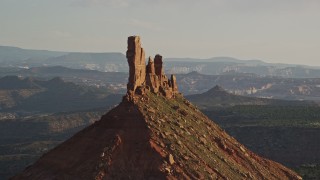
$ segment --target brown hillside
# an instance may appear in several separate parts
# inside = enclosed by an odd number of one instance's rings
[[[148,93],[142,96],[135,96],[134,102],[125,101],[105,115],[96,123],[80,132],[70,139],[43,156],[40,160],[13,179],[111,179],[147,179],[151,178],[168,179],[197,179],[206,178],[253,179],[299,179],[298,175],[294,172],[275,162],[262,158],[251,152],[233,138],[228,135],[180,95],[170,100],[162,96],[158,96],[152,93]],[[169,156],[173,156],[174,162],[169,162]]]
[[[295,172],[275,162],[263,158],[253,153],[227,134],[203,114],[179,93],[173,75],[169,80],[162,72],[162,57],[158,56],[154,64],[152,58],[146,67],[143,61],[144,50],[140,47],[140,39],[136,37],[129,37],[127,56],[130,68],[130,74],[127,94],[119,105],[101,118],[101,120],[81,131],[71,138],[43,156],[34,164],[12,179],[302,179]]]

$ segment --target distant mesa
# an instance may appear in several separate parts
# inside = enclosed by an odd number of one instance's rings
[[[163,63],[163,59],[161,55],[157,54],[153,60],[152,57],[149,57],[147,66],[145,60],[145,52],[141,45],[140,36],[130,36],[128,39],[128,49],[126,53],[127,60],[129,65],[129,77],[127,87],[127,92],[129,97],[133,97],[133,95],[137,93],[141,95],[145,93],[145,91],[150,91],[154,93],[160,93],[168,98],[172,98],[177,92],[178,94],[178,89],[175,76],[171,75],[170,79],[164,74]]]

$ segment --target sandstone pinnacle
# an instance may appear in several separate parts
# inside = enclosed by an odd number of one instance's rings
[[[137,93],[142,94],[149,90],[154,93],[160,93],[166,97],[169,98],[175,97],[173,96],[178,93],[178,88],[176,82],[176,78],[172,74],[170,79],[166,78],[168,77],[164,74],[162,56],[158,54],[156,55],[154,61],[150,56],[148,59],[148,63],[149,64],[145,65],[145,53],[141,45],[140,36],[130,36],[128,39],[127,59],[129,67],[129,76],[128,80],[127,91],[128,95],[133,96]]]

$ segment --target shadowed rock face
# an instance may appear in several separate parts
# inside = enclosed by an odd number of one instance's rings
[[[178,92],[177,80],[176,79],[175,75],[171,75],[171,85],[172,89],[174,92]]]
[[[163,65],[162,56],[158,54],[155,56],[154,62],[155,64],[155,71],[156,75],[160,76],[163,75],[164,75]]]

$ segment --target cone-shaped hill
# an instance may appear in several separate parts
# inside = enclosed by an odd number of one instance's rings
[[[12,179],[302,179],[295,172],[275,162],[260,157],[249,150],[227,134],[203,114],[177,91],[174,75],[170,80],[162,73],[162,59],[158,55],[153,63],[151,57],[147,66],[134,64],[133,69],[130,64],[131,58],[139,57],[136,62],[141,63],[140,58],[144,58],[143,49],[139,47],[140,43],[139,37],[129,37],[127,56],[130,68],[130,74],[127,94],[119,105],[105,115],[97,122],[81,131],[43,156],[34,164]],[[129,52],[133,44],[135,52]],[[146,67],[145,72],[142,66]]]
[[[205,92],[201,94],[195,94],[186,96],[186,98],[195,104],[201,109],[209,109],[215,107],[224,107],[228,106],[245,105],[272,105],[279,106],[310,105],[316,105],[316,103],[309,101],[293,101],[274,99],[251,97],[244,96],[232,94],[228,92],[220,86],[217,85],[206,92]]]

